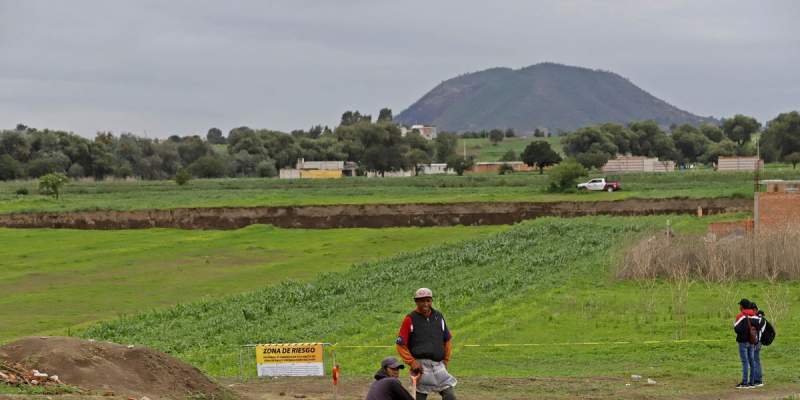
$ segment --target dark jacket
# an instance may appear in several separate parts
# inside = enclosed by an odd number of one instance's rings
[[[413,397],[409,393],[402,385],[399,379],[387,376],[383,368],[374,375],[375,379],[366,397],[366,400],[413,400]]]
[[[745,309],[737,315],[734,324],[734,330],[736,334],[736,341],[739,343],[749,343],[749,336],[748,319],[750,325],[756,328],[760,333],[762,327],[761,318],[754,313],[753,310]]]
[[[449,338],[449,332],[444,321],[444,318],[439,311],[432,309],[430,317],[426,317],[414,311],[408,314],[412,321],[413,330],[410,335],[408,346],[413,357],[417,359],[427,359],[435,361],[441,361],[445,359],[445,343]]]

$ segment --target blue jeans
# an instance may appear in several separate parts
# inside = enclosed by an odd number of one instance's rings
[[[742,383],[747,384],[755,384],[754,379],[756,374],[754,350],[754,346],[747,342],[742,343],[738,343],[739,347],[739,353],[742,365]],[[748,370],[750,374],[748,377]]]
[[[753,365],[754,371],[754,375],[752,379],[754,383],[762,383],[763,376],[762,375],[762,368],[760,358],[761,343],[754,346],[753,353],[753,358],[754,362]]]

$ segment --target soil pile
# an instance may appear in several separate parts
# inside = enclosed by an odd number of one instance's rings
[[[127,346],[103,342],[88,341],[69,337],[29,337],[0,347],[0,361],[19,363],[30,369],[35,369],[57,375],[63,383],[102,394],[112,393],[118,396],[145,396],[155,399],[183,399],[191,395],[216,399],[234,397],[203,374],[196,368],[161,352],[138,346]]]

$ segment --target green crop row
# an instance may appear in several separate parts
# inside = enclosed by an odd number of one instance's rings
[[[421,285],[434,289],[434,306],[443,311],[454,334],[453,372],[461,376],[626,376],[643,373],[664,380],[686,379],[724,387],[735,377],[738,361],[731,333],[732,318],[737,310],[731,296],[761,298],[768,289],[784,290],[792,307],[800,304],[795,282],[771,286],[756,282],[744,282],[725,287],[699,283],[692,284],[682,302],[678,297],[683,291],[668,282],[655,282],[648,286],[614,280],[612,272],[623,244],[666,225],[666,218],[679,231],[701,231],[709,219],[675,216],[638,218],[591,217],[568,220],[542,219],[524,223],[488,238],[435,247],[381,261],[355,265],[346,272],[322,275],[308,283],[285,282],[279,285],[223,299],[198,302],[101,323],[80,334],[84,337],[153,346],[185,359],[215,376],[238,375],[241,345],[251,343],[323,341],[337,343],[336,358],[347,373],[368,375],[383,356],[395,354],[392,346],[402,317],[413,308],[411,293]],[[791,333],[800,323],[790,312],[779,324],[784,340],[764,352],[772,379],[788,381],[798,342]],[[253,375],[252,349],[244,349],[245,375]],[[507,347],[465,347],[464,344],[511,344]],[[385,346],[374,348],[352,348],[348,345]],[[589,342],[597,345],[564,345]],[[702,342],[672,342],[676,339]]]

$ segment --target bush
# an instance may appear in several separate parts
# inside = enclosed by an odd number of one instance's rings
[[[60,194],[61,188],[70,180],[67,176],[61,173],[51,173],[40,177],[39,184],[39,193],[46,195],[51,195],[58,199]]]
[[[499,175],[503,175],[513,173],[514,171],[513,167],[509,164],[504,163],[500,166],[498,171]]]
[[[69,177],[76,179],[81,178],[85,176],[85,171],[83,167],[79,164],[78,163],[74,163],[69,169],[67,173],[68,173]]]
[[[217,178],[226,176],[227,168],[224,161],[218,157],[210,155],[206,155],[199,158],[191,164],[189,168],[194,176],[201,178]]]
[[[7,154],[2,154],[4,155],[0,155],[0,180],[12,180],[17,179],[22,177],[22,165],[17,161],[13,158]]]
[[[518,157],[514,150],[508,150],[500,159],[500,161],[518,161]]]
[[[180,168],[176,174],[175,178],[175,182],[180,186],[182,186],[186,184],[190,181],[192,177],[188,170],[184,168]]]
[[[456,171],[457,175],[462,176],[465,171],[471,168],[474,164],[474,158],[472,157],[465,159],[461,156],[457,155],[453,155],[448,159],[447,164],[447,168]]]
[[[575,189],[576,181],[579,177],[587,175],[587,171],[583,166],[573,159],[569,159],[561,163],[551,169],[548,175],[548,190],[552,192],[562,192]]]
[[[29,194],[29,190],[26,188],[18,188],[15,193],[19,196],[24,196]]]
[[[270,160],[265,160],[260,162],[259,162],[256,168],[256,171],[259,177],[274,177],[278,175],[278,172],[276,167],[274,161]]]

